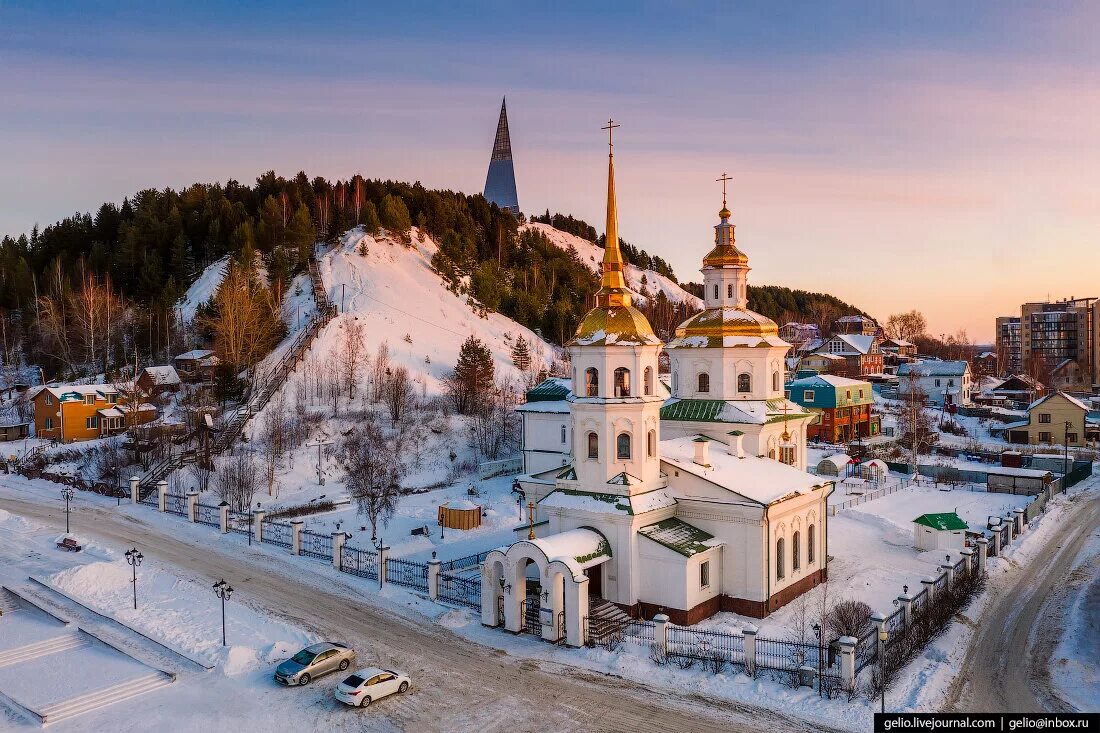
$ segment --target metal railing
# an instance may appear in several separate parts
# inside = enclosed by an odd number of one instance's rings
[[[726,632],[669,625],[668,630],[668,653],[670,657],[683,657],[705,661],[719,659],[735,663],[744,663],[744,640],[743,636]],[[642,637],[643,642],[652,640]]]
[[[252,515],[248,512],[244,512],[228,509],[228,528],[229,532],[248,535],[252,534]]]
[[[186,496],[177,494],[166,494],[165,499],[165,512],[181,516],[187,516],[187,500]]]
[[[768,669],[780,671],[798,671],[804,666],[809,666],[815,669],[819,668],[819,657],[822,653],[823,646],[798,642],[757,638],[755,649],[755,666],[760,669]],[[820,667],[828,667],[823,658]]]
[[[220,527],[221,522],[220,517],[220,508],[216,506],[198,503],[197,502],[195,512],[195,522],[209,526],[215,526]]]
[[[341,551],[341,558],[340,571],[350,574],[371,579],[378,579],[378,554],[372,550],[366,550],[345,544]]]
[[[279,522],[272,520],[264,519],[261,523],[261,539],[263,543],[271,544],[288,549],[292,549],[293,539],[293,527],[289,524]]]
[[[465,577],[441,573],[439,573],[437,583],[438,600],[466,606],[477,609],[481,606],[481,576]]]
[[[386,569],[386,583],[392,583],[428,592],[428,567],[424,564],[398,558],[387,558]]]
[[[300,536],[300,554],[312,557],[331,560],[333,556],[333,539],[331,535],[315,533],[308,530],[302,530]]]
[[[440,570],[444,572],[448,572],[460,569],[474,567],[482,563],[486,558],[490,551],[479,553],[447,561],[441,562],[440,566]]]

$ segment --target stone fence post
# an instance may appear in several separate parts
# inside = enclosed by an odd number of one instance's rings
[[[837,641],[840,654],[840,666],[843,688],[849,692],[855,689],[856,666],[855,653],[858,642],[856,638],[849,636],[842,636]]]
[[[219,504],[221,533],[226,534],[229,532],[229,520],[228,516],[230,507],[229,507],[228,503],[223,501]]]
[[[759,629],[755,626],[750,624],[743,628],[743,643],[745,672],[751,677],[755,677],[756,673],[756,640]]]
[[[954,567],[949,560],[943,565],[940,568],[946,576],[946,583],[945,588],[949,590],[952,588],[954,577]]]
[[[911,625],[913,618],[913,613],[912,609],[913,597],[906,592],[898,596],[897,600],[903,611],[903,619],[904,625],[907,629]]]
[[[438,601],[438,586],[441,567],[441,561],[434,557],[427,562],[427,573],[428,593],[431,600]]]
[[[380,589],[388,580],[387,576],[388,572],[387,569],[390,547],[382,545],[378,552],[378,570]]]
[[[333,551],[332,560],[332,564],[335,569],[341,570],[342,556],[342,550],[346,540],[346,533],[342,532],[332,532],[332,545]]]
[[[1021,508],[1015,508],[1013,512],[1015,516],[1015,522],[1017,530],[1017,534],[1022,534],[1026,526],[1026,522],[1025,509]]]
[[[926,592],[927,602],[932,603],[934,600],[935,587],[934,586],[935,581],[932,577],[928,576],[922,578],[921,582]]]
[[[166,497],[168,489],[168,485],[167,481],[163,479],[157,482],[158,500],[158,510],[163,514],[166,510]]]
[[[1002,537],[999,524],[992,532],[992,555],[999,557],[1001,553],[1001,539]]]
[[[253,539],[258,544],[262,542],[262,525],[266,512],[262,510],[253,511],[253,525],[252,530],[254,535]]]
[[[130,499],[132,504],[136,504],[139,503],[140,497],[140,477],[134,476],[129,479],[130,487]]]
[[[670,620],[666,614],[659,613],[654,616],[652,620],[654,624],[654,646],[661,651],[663,655],[667,655],[668,649],[668,628]]]
[[[187,503],[187,520],[193,523],[196,522],[196,513],[199,493],[194,489],[189,489],[186,495]]]
[[[982,576],[986,575],[988,558],[988,546],[989,540],[983,536],[977,539],[977,571]]]
[[[974,560],[975,551],[971,548],[967,547],[960,550],[960,554],[965,562],[965,573],[968,575],[975,571]]]
[[[291,549],[293,555],[301,555],[301,534],[304,524],[303,520],[295,519],[290,522],[292,530]]]

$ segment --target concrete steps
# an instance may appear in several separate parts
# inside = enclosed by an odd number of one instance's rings
[[[171,684],[175,679],[161,672],[152,672],[131,680],[87,693],[70,699],[45,706],[36,711],[43,723],[52,723],[72,717],[134,697]]]
[[[594,618],[599,622],[605,622],[618,625],[631,621],[630,617],[613,603],[602,599],[590,599],[589,610],[589,614],[590,624]]]
[[[0,616],[7,614],[16,612],[21,609],[21,604],[13,594],[5,589],[0,588]]]
[[[7,650],[0,654],[0,668],[40,657],[78,648],[89,646],[91,642],[87,637],[79,634],[64,634],[38,642]]]

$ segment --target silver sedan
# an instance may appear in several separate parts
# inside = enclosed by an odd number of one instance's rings
[[[355,660],[355,652],[344,644],[333,642],[323,642],[308,646],[280,664],[274,674],[275,681],[285,685],[307,685],[311,680],[334,671],[346,671]]]

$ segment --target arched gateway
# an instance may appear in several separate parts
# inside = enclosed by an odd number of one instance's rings
[[[531,625],[541,626],[541,638],[553,642],[565,641],[570,646],[583,646],[588,612],[588,579],[584,571],[611,559],[611,548],[605,537],[594,529],[578,528],[543,538],[524,540],[489,553],[482,567],[482,586],[481,609],[482,623],[491,626],[502,625],[511,632],[534,631]],[[534,565],[538,572],[535,578],[528,573],[528,565]]]

